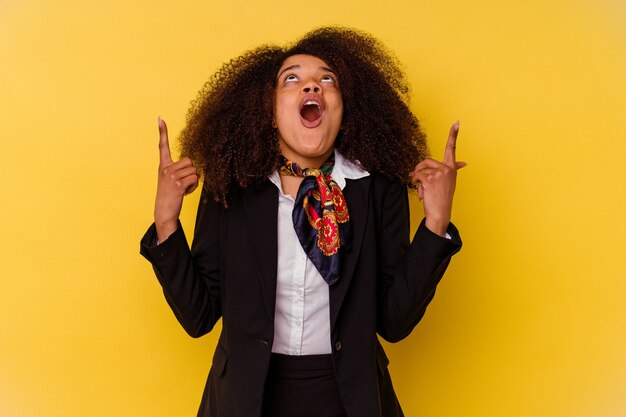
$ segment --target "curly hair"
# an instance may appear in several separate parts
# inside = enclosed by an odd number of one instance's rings
[[[180,136],[182,155],[190,157],[199,171],[203,174],[205,190],[216,200],[225,204],[234,192],[254,188],[265,181],[280,163],[280,152],[276,129],[273,125],[273,110],[277,73],[286,58],[300,53],[318,57],[329,65],[340,81],[344,110],[342,125],[334,145],[344,157],[353,162],[358,162],[364,169],[397,179],[410,186],[409,175],[417,163],[428,155],[426,139],[416,118],[409,109],[409,89],[403,72],[397,59],[384,45],[370,35],[353,29],[338,27],[322,27],[305,34],[303,38],[286,47],[264,45],[248,52],[224,64],[209,80],[199,92],[187,115],[187,123]]]

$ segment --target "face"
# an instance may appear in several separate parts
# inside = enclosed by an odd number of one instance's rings
[[[279,144],[282,155],[304,167],[319,167],[333,151],[335,140],[341,126],[343,114],[343,103],[337,77],[324,61],[312,55],[293,55],[286,59],[278,72],[274,105],[274,121],[277,127]]]

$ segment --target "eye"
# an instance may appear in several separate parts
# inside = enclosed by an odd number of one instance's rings
[[[321,82],[324,83],[335,83],[335,79],[331,76],[330,75],[326,75],[322,77]]]
[[[284,80],[285,83],[289,82],[293,82],[297,81],[297,78],[295,74],[289,74],[291,75],[287,75]]]

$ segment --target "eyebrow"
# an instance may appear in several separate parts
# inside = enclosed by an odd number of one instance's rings
[[[277,76],[277,80],[284,72],[289,71],[295,69],[299,69],[300,67],[300,65],[295,64],[297,65],[292,65],[285,68],[281,70]],[[322,66],[318,69],[334,74],[334,71],[331,69],[327,67]]]

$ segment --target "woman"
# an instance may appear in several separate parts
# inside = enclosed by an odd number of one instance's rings
[[[173,312],[189,334],[196,338],[210,331],[220,316],[224,321],[198,416],[282,417],[380,417],[403,416],[387,370],[388,361],[376,335],[394,343],[406,337],[421,318],[453,254],[461,248],[460,238],[450,219],[457,170],[466,164],[454,160],[458,122],[452,126],[443,162],[428,159],[425,138],[407,105],[409,90],[394,58],[373,37],[347,28],[316,29],[288,48],[260,47],[228,63],[210,79],[191,108],[181,139],[184,158],[172,162],[165,123],[159,119],[160,163],[154,222],[142,240],[141,253],[151,262]],[[197,188],[199,171],[205,177],[191,251],[178,219],[184,195]],[[407,186],[416,186],[426,214],[410,246]]]

